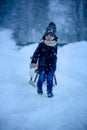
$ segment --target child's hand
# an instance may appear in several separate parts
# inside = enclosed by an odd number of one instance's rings
[[[36,62],[36,65],[35,63],[31,63],[30,66],[30,68],[36,68],[38,66]]]

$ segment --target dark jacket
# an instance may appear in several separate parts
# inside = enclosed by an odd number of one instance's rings
[[[39,44],[34,53],[32,59],[31,63],[37,63],[38,60],[38,70],[39,70],[54,71],[54,73],[56,69],[57,55],[57,45],[54,47],[48,46],[42,42],[42,43]]]

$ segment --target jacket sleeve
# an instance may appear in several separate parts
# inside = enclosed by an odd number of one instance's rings
[[[40,55],[40,46],[42,45],[39,44],[34,53],[32,57],[31,63],[37,63],[37,61]]]
[[[54,56],[52,62],[52,67],[55,73],[57,62],[57,48],[58,50],[57,45],[54,50]]]

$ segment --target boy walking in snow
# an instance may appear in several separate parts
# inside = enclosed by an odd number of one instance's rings
[[[37,66],[37,60],[38,62],[38,71],[39,75],[37,85],[37,93],[42,95],[43,93],[43,91],[42,86],[44,81],[47,80],[47,96],[49,97],[53,97],[53,77],[56,69],[57,55],[57,40],[58,38],[56,34],[56,27],[55,23],[51,22],[50,22],[43,37],[42,38],[43,41],[39,44],[34,53],[32,58],[30,67],[33,68]]]

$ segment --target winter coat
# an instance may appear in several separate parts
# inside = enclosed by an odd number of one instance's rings
[[[53,71],[54,73],[56,69],[57,55],[57,45],[53,47],[48,46],[43,42],[41,42],[36,49],[33,55],[31,63],[37,63],[38,60],[38,70]]]

